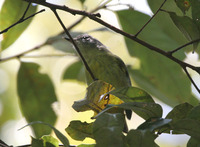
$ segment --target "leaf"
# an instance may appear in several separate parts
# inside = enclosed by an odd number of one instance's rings
[[[96,80],[98,81],[94,81],[92,84],[91,83],[87,89],[87,92],[85,98],[81,100],[77,101],[75,101],[72,107],[74,107],[72,108],[78,112],[86,111],[89,110],[93,110],[95,114],[94,115],[93,117],[100,112],[107,106],[105,105],[112,104],[119,104],[123,103],[123,101],[116,97],[112,95],[111,96],[107,95],[103,95],[106,93],[110,91],[115,88],[110,84],[105,82],[104,82],[100,80]],[[113,113],[122,112],[122,110],[114,109]]]
[[[187,147],[200,147],[200,141],[192,137],[191,137],[187,144]]]
[[[127,110],[131,109],[132,110],[141,117],[146,120],[151,119],[149,118],[162,117],[162,107],[159,105],[155,103],[151,103],[137,102],[130,102],[126,103],[123,103],[119,105],[106,105],[108,106],[99,113],[94,117],[97,118],[104,113],[110,109],[112,109],[114,107],[122,108],[125,109],[129,109]]]
[[[81,121],[71,121],[69,125],[65,130],[71,138],[75,139],[76,140],[82,141],[87,137],[93,138],[92,129],[93,129],[92,126],[93,128],[93,123],[89,123],[85,122],[82,123]]]
[[[151,118],[147,120],[138,127],[137,129],[142,130],[150,130],[148,131],[152,132],[160,128],[163,128],[164,127],[172,121],[171,119],[156,118]]]
[[[81,144],[76,147],[95,147],[97,145],[95,144]]]
[[[45,147],[49,147],[48,144],[51,144],[52,147],[59,147],[59,141],[55,138],[49,135],[45,135],[40,138],[44,141],[43,142]]]
[[[85,70],[83,65],[80,60],[79,60],[75,62],[70,65],[64,72],[63,79],[66,80],[77,80],[81,82],[84,82],[85,84]]]
[[[20,1],[6,0],[3,5],[0,14],[0,30],[3,30],[7,28],[18,21],[21,18],[25,11],[28,5],[28,3],[23,1]],[[3,34],[3,40],[1,43],[2,50],[6,49],[7,48],[17,40],[18,38],[29,25],[32,22],[30,21],[34,18],[31,18],[19,24],[10,29],[9,31]],[[29,16],[35,13],[37,8],[38,7],[34,6],[30,5],[29,9],[27,12],[26,16]]]
[[[188,8],[189,9],[191,5],[190,0],[175,0],[176,4],[180,9],[183,13],[184,15],[187,10],[188,12]]]
[[[130,55],[139,58],[140,62],[140,69],[133,69],[129,68],[129,74],[140,87],[149,93],[170,106],[174,106],[180,103],[184,102],[188,102],[192,104],[196,104],[199,102],[191,93],[191,84],[187,76],[183,72],[182,70],[177,64],[161,55],[155,53],[143,46],[129,39],[124,38]],[[177,35],[176,32],[178,31],[174,31],[172,36],[169,37],[168,31],[173,31],[173,25],[171,30],[164,30],[159,24],[153,21],[139,34],[140,39],[145,40],[145,42],[149,43],[166,51],[171,50],[179,46],[180,42],[184,41],[178,41],[173,37]],[[123,11],[118,11],[117,14],[120,23],[124,31],[132,34],[136,34],[143,25],[148,21],[150,17],[137,11],[125,10]],[[184,52],[176,53],[180,60],[181,59],[185,58]],[[164,23],[169,23],[164,21],[163,21],[165,17],[163,17],[162,20]],[[159,3],[156,0],[155,3]],[[170,27],[170,25],[164,27]]]
[[[192,110],[188,113],[186,114],[188,114],[187,117],[188,118],[200,121],[200,114],[199,116],[200,112],[200,105],[197,106],[191,109]]]
[[[111,146],[116,147],[120,147],[124,146],[124,135],[122,134],[123,126],[124,128],[125,119],[123,114],[118,113],[114,114],[106,113],[98,117],[94,123],[93,127],[93,131],[94,137],[96,141],[96,147],[107,147]]]
[[[52,108],[52,104],[57,101],[57,100],[53,84],[48,76],[44,74],[39,73],[38,70],[39,66],[37,64],[33,63],[29,63],[21,62],[21,63],[17,78],[17,90],[21,107],[23,115],[29,123],[33,121],[42,121],[52,125],[54,125],[57,117],[55,113]],[[33,126],[33,128],[34,132],[37,137],[40,137],[45,134],[49,134],[52,130],[49,128],[45,128],[40,125],[35,125],[37,126]]]
[[[192,11],[192,17],[195,23],[198,25],[198,26],[200,30],[200,8],[199,10],[200,5],[200,1],[196,0],[189,0],[191,1]]]
[[[32,141],[31,142],[31,146],[34,147],[43,147],[43,141],[39,139],[34,139],[36,138],[31,137]]]
[[[200,138],[200,123],[199,121],[187,118],[186,119],[182,119],[177,121],[173,124],[173,130],[180,132],[182,132],[184,134],[190,135],[190,136],[195,138],[199,140]]]
[[[149,147],[147,146],[152,147],[158,147],[158,145],[153,141],[155,140],[157,136],[150,132],[151,131],[135,130],[130,130],[127,135],[126,137],[126,141],[129,147]]]
[[[186,16],[177,16],[176,13],[172,12],[168,12],[170,16],[174,23],[183,34],[189,41],[194,41],[192,40],[200,39],[200,32],[197,25],[194,22],[190,17]],[[193,42],[193,47],[195,51],[197,47],[199,42],[195,42],[194,44]]]
[[[105,94],[105,95],[110,94],[115,96],[119,98],[125,102],[154,102],[154,101],[150,95],[148,93],[141,89],[136,87],[124,87],[116,89],[115,89]]]
[[[67,138],[58,130],[51,125],[40,121],[34,121],[36,122],[32,122],[23,127],[18,130],[20,130],[28,126],[36,124],[40,124],[42,126],[43,125],[47,126],[52,129],[53,129],[54,132],[57,138],[63,143],[64,147],[69,147],[69,142]]]

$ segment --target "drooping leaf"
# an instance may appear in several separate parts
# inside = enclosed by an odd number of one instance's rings
[[[58,130],[51,125],[44,122],[38,121],[34,121],[36,122],[32,122],[21,128],[20,129],[20,130],[28,126],[38,124],[42,126],[43,125],[47,126],[52,129],[53,129],[54,132],[57,138],[63,143],[64,147],[69,147],[69,142],[67,138]]]
[[[118,113],[114,114],[106,113],[98,117],[94,123],[93,127],[93,131],[94,137],[96,141],[96,147],[106,147],[111,146],[116,147],[120,147],[124,146],[124,135],[122,134],[123,126],[124,128],[125,119],[123,114]]]
[[[71,121],[69,125],[65,130],[70,136],[72,138],[76,140],[82,141],[87,137],[93,138],[92,129],[93,129],[92,126],[93,128],[93,123],[90,123],[78,121]]]
[[[136,87],[123,87],[121,88],[115,89],[107,93],[106,92],[106,96],[108,94],[113,95],[119,98],[125,102],[154,102],[154,101],[150,95],[148,93],[141,89]]]
[[[130,130],[127,135],[126,137],[126,141],[129,147],[148,147],[146,146],[153,147],[158,147],[158,145],[153,141],[155,140],[157,136],[149,131],[139,130]]]
[[[183,34],[189,41],[194,41],[192,40],[200,39],[200,32],[198,26],[196,24],[190,17],[186,16],[178,16],[173,12],[168,12],[170,16],[174,23]],[[197,47],[199,42],[195,42],[194,44],[193,42],[193,47],[195,51]]]
[[[107,107],[100,112],[95,118],[97,118],[104,113],[109,110],[114,108],[115,107],[122,108],[128,110],[132,110],[141,117],[146,120],[150,119],[151,118],[157,118],[162,117],[162,107],[159,105],[155,103],[151,103],[137,102],[127,102],[129,103],[124,103],[117,105],[107,105]]]
[[[171,119],[156,118],[149,118],[151,119],[147,120],[138,127],[137,129],[144,130],[150,130],[148,131],[152,132],[160,128],[163,128],[164,127],[171,122]]]
[[[18,21],[23,15],[28,5],[28,3],[24,1],[20,1],[6,0],[3,5],[0,14],[0,30],[2,31]],[[31,18],[17,25],[12,28],[7,32],[3,34],[3,40],[1,43],[2,50],[6,49],[8,47],[17,40],[17,39],[29,25],[31,21],[34,18]],[[34,14],[36,11],[37,7],[35,6],[30,5],[29,9],[27,12],[26,17],[32,15],[30,14]]]
[[[180,9],[183,13],[184,15],[187,10],[188,12],[188,8],[189,9],[191,5],[190,0],[175,0],[176,4]]]
[[[57,117],[55,113],[52,108],[52,104],[57,101],[57,100],[53,84],[48,76],[44,74],[39,73],[38,68],[39,68],[38,64],[21,62],[20,68],[18,73],[17,82],[17,89],[22,112],[24,116],[29,123],[33,121],[42,121],[52,125],[54,125],[55,122]],[[50,128],[44,128],[43,126],[39,125],[34,125],[33,128],[34,132],[37,137],[41,137],[43,135],[48,134],[52,131],[51,130]]]
[[[136,70],[129,68],[129,73],[133,78],[134,80],[139,86],[165,103],[171,106],[174,106],[182,102],[188,102],[192,104],[197,104],[198,100],[191,94],[191,84],[187,76],[183,72],[182,70],[177,64],[161,55],[155,53],[143,46],[129,39],[125,39],[128,50],[131,55],[140,59],[140,69]],[[161,28],[165,26],[160,27],[160,25],[153,20],[139,35],[139,37],[146,42],[167,51],[171,50],[179,46],[180,42],[184,41],[179,41],[175,39],[168,34],[167,30]],[[121,25],[124,31],[129,33],[136,34],[144,24],[148,21],[150,17],[137,11],[125,10],[123,11],[118,11],[117,14]],[[183,52],[181,52],[176,55],[180,58],[178,59],[183,59],[185,56]],[[174,31],[173,36],[176,32],[178,31]]]
[[[96,80],[98,81],[94,81],[92,84],[91,83],[87,89],[87,92],[85,98],[81,100],[77,101],[75,101],[72,107],[78,112],[86,111],[89,110],[93,110],[95,114],[94,115],[93,117],[97,115],[96,114],[103,110],[106,106],[106,105],[111,104],[120,104],[124,102],[115,96],[111,95],[103,95],[115,88],[110,84],[105,82],[104,82],[100,80]],[[117,109],[113,111],[115,112],[115,113],[120,111],[120,112],[122,111]]]
[[[63,79],[66,80],[77,80],[81,82],[85,82],[85,70],[83,65],[80,60],[78,61],[77,61],[71,64],[64,72]]]
[[[49,147],[51,145],[53,147],[59,147],[59,141],[55,138],[49,135],[45,135],[40,138],[43,140],[44,147]]]

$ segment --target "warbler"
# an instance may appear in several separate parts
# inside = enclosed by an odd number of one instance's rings
[[[127,87],[131,86],[131,81],[126,66],[122,60],[117,56],[111,53],[105,45],[104,45],[99,41],[91,36],[87,34],[82,34],[73,39],[75,40],[74,41],[78,47],[81,53],[88,65],[91,71],[96,79],[104,81],[110,84],[116,89],[122,87]],[[88,85],[92,83],[93,79],[87,70],[86,71],[86,81]],[[128,119],[132,118],[131,117],[132,112],[130,110],[126,110],[126,114]],[[70,39],[65,38],[68,40]]]

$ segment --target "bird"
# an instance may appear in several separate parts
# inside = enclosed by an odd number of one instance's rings
[[[125,87],[129,87],[131,86],[131,82],[129,74],[126,66],[124,62],[120,58],[109,51],[109,49],[98,40],[91,36],[87,34],[81,34],[74,38],[73,39],[75,43],[78,47],[82,55],[90,69],[92,73],[95,78],[96,79],[104,81],[112,85],[115,89]],[[86,81],[89,86],[94,80],[91,75],[87,70],[85,70],[86,74]],[[131,117],[132,111],[130,110],[125,110],[127,118],[130,119]],[[124,128],[127,132],[127,124]],[[67,37],[66,39],[70,41]]]

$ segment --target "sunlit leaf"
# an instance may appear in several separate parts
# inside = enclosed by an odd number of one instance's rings
[[[149,118],[151,119],[147,120],[138,127],[137,129],[144,130],[150,130],[148,131],[152,132],[160,128],[164,127],[171,122],[171,119],[156,118]]]
[[[76,147],[95,147],[97,145],[95,144],[81,144]]]
[[[104,82],[100,80],[98,80],[89,85],[88,89],[87,87],[87,92],[85,98],[79,101],[75,101],[72,107],[78,112],[86,111],[88,110],[92,110],[95,112],[94,116],[101,111],[107,106],[105,105],[112,104],[120,104],[124,102],[115,96],[111,95],[103,95],[105,94],[114,89],[114,88],[111,84]],[[113,112],[120,112],[122,111],[117,109],[115,110],[114,108]]]
[[[77,80],[81,82],[85,82],[85,70],[83,65],[80,60],[78,61],[77,61],[71,64],[64,72],[63,79],[66,80]]]
[[[122,132],[124,126],[125,120],[124,115],[119,113],[114,114],[106,113],[97,118],[95,122],[94,121],[93,130],[94,137],[95,139],[97,144],[96,147],[107,147],[111,146],[116,147],[121,147],[125,145],[124,140],[124,136]]]
[[[147,146],[152,147],[158,147],[158,145],[153,141],[155,140],[157,136],[149,131],[139,130],[130,130],[127,135],[126,137],[126,141],[129,146],[130,147],[149,147]]]
[[[29,63],[21,62],[20,68],[18,73],[17,82],[17,89],[22,112],[24,116],[29,123],[33,121],[42,121],[52,125],[54,125],[55,122],[57,117],[55,113],[52,108],[52,104],[57,101],[57,100],[53,84],[48,75],[39,73],[38,69],[40,69],[38,65],[33,63]],[[43,135],[48,134],[52,131],[51,130],[50,128],[46,128],[41,125],[37,125],[33,126],[34,131],[37,137],[41,137]]]
[[[55,138],[49,135],[45,135],[40,138],[43,140],[44,147],[48,147],[50,146],[46,144],[51,144],[52,147],[59,147],[59,141]]]
[[[57,138],[63,143],[64,147],[69,147],[69,142],[67,138],[58,130],[51,125],[44,122],[38,121],[34,121],[36,122],[32,122],[21,128],[20,130],[28,126],[33,125],[40,124],[38,125],[45,127],[42,125],[48,126],[51,130],[52,128]]]
[[[130,55],[139,58],[140,62],[140,67],[138,70],[129,68],[129,73],[137,84],[146,91],[157,98],[161,100],[168,105],[173,106],[182,102],[188,102],[192,104],[197,104],[198,100],[191,94],[191,84],[187,76],[183,72],[181,68],[177,64],[170,60],[164,57],[129,39],[125,38],[126,44]],[[171,50],[181,45],[180,42],[185,42],[176,40],[182,38],[175,35],[177,35],[175,30],[172,35],[167,33],[173,30],[173,23],[171,30],[166,29],[163,27],[171,27],[171,24],[167,25],[163,24],[165,26],[160,26],[160,24],[153,21],[141,32],[138,37],[148,43],[155,46],[167,51]],[[136,34],[144,24],[148,21],[150,17],[137,11],[125,10],[123,11],[118,11],[117,14],[121,25],[124,31],[129,33]],[[180,59],[184,59],[185,56],[183,52],[181,52],[176,54]],[[163,23],[169,23],[164,21],[163,21],[165,17],[162,18]],[[174,36],[178,37],[175,40]],[[159,3],[156,0],[155,3]]]
[[[181,10],[183,13],[184,15],[187,10],[188,12],[188,8],[189,9],[191,5],[190,0],[175,0],[176,4]]]
[[[93,129],[92,126],[93,128],[93,123],[90,123],[78,121],[71,121],[69,125],[65,130],[69,135],[72,138],[76,140],[82,141],[87,137],[93,138],[92,129]]]
[[[173,12],[168,12],[170,16],[174,23],[178,28],[184,35],[189,41],[194,41],[192,40],[200,39],[200,32],[197,25],[195,23],[190,17],[186,16],[178,16]],[[196,42],[194,43],[193,44],[194,51],[197,47],[199,42]]]
[[[28,3],[24,1],[20,1],[6,0],[3,5],[1,9],[0,16],[0,30],[2,31],[18,21],[21,18],[25,11],[28,5]],[[17,40],[17,39],[29,25],[31,21],[34,18],[31,18],[17,25],[12,28],[7,32],[3,34],[3,40],[1,43],[2,50],[6,49],[8,47]],[[37,8],[38,7],[34,6],[30,5],[29,9],[26,15],[27,16],[29,16],[35,13]]]

